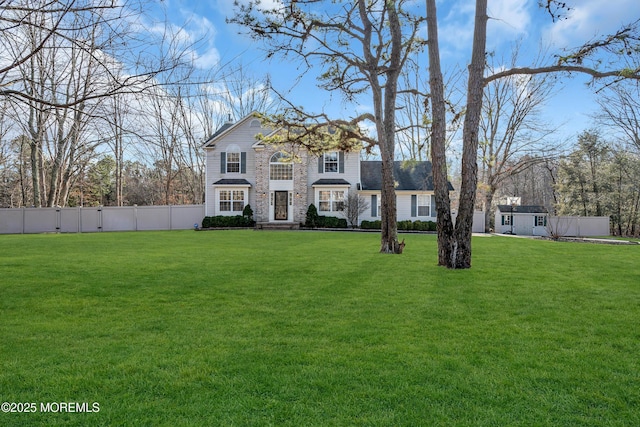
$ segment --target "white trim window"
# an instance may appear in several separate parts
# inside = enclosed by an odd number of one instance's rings
[[[371,211],[370,216],[373,218],[377,218],[381,216],[381,195],[379,194],[372,194],[370,198],[371,199],[370,203]]]
[[[418,194],[417,197],[417,217],[430,217],[430,208],[431,202],[430,195]]]
[[[510,215],[503,215],[505,214],[501,215],[502,219],[502,224],[500,225],[505,225],[510,226],[512,223],[512,216]]]
[[[242,213],[245,206],[246,194],[244,190],[232,190],[219,190],[219,208],[220,212],[238,213]]]
[[[344,211],[345,195],[345,190],[318,190],[318,210],[321,212],[340,212]]]
[[[226,173],[240,173],[241,167],[240,169],[241,161],[241,154],[238,150],[238,152],[226,152]]]
[[[546,216],[544,215],[536,215],[534,218],[534,226],[539,227],[543,227],[547,225]]]
[[[324,173],[337,173],[339,170],[339,156],[338,152],[327,152],[329,153],[324,153],[323,157],[324,163]]]
[[[285,180],[293,180],[293,167],[290,156],[289,156],[282,152],[278,152],[271,156],[270,163],[270,180],[276,180],[280,181]]]

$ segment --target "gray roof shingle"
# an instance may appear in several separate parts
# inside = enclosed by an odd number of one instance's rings
[[[515,206],[507,205],[498,205],[497,207],[500,212],[507,213],[522,213],[526,214],[541,213],[548,213],[547,209],[543,206],[537,205],[519,205]],[[513,211],[511,210],[513,207]]]
[[[343,179],[319,179],[312,184],[312,186],[324,186],[339,185],[344,186],[344,185],[348,186],[352,185],[349,182]]]
[[[433,191],[434,187],[432,173],[432,166],[431,162],[425,161],[394,161],[394,178],[397,184],[395,189],[399,191],[407,190],[424,191]],[[381,190],[382,184],[382,161],[361,161],[361,178],[362,190]],[[449,190],[452,192],[453,188],[449,182]]]
[[[213,185],[246,185],[251,186],[251,184],[245,179],[221,179],[213,183]]]

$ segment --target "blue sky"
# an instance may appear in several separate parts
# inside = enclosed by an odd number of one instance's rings
[[[282,93],[288,93],[292,102],[297,105],[303,105],[309,111],[328,110],[337,114],[349,115],[357,109],[368,109],[367,105],[343,106],[338,96],[315,89],[315,75],[309,75],[295,85],[293,83],[298,73],[295,62],[284,62],[280,59],[266,61],[258,45],[247,37],[238,34],[242,29],[225,21],[233,12],[233,0],[196,1],[192,0],[165,0],[161,3],[166,7],[174,24],[183,26],[184,36],[192,40],[202,39],[196,54],[198,67],[211,70],[228,61],[240,61],[258,77],[268,73],[271,77],[273,86]],[[528,66],[543,48],[550,54],[563,53],[562,49],[575,47],[602,34],[611,33],[624,24],[640,18],[640,2],[636,0],[566,0],[572,8],[567,20],[553,22],[547,13],[539,8],[537,0],[489,0],[488,50],[508,59],[514,42],[521,40],[520,66]],[[560,143],[592,126],[589,116],[597,110],[595,96],[586,86],[587,78],[581,76],[563,77],[562,83],[545,108],[544,121],[553,126],[561,126],[556,137]],[[465,67],[469,61],[472,41],[474,0],[441,0],[438,4],[441,57],[445,71]],[[416,2],[416,7],[422,11],[424,2]],[[278,0],[263,0],[264,5]]]

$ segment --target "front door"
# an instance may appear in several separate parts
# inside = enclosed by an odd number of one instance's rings
[[[275,195],[274,200],[275,198],[274,209],[274,220],[288,220],[288,191],[275,191]]]

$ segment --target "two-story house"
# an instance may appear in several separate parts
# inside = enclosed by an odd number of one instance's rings
[[[360,215],[359,221],[380,219],[381,161],[361,161],[359,152],[333,151],[315,155],[286,143],[280,146],[265,144],[256,138],[257,134],[268,135],[275,131],[263,127],[262,122],[252,114],[234,123],[226,123],[205,142],[206,160],[206,186],[205,209],[207,216],[226,215],[241,215],[245,205],[250,204],[257,223],[299,224],[304,222],[308,206],[313,203],[317,208],[320,215],[341,217],[346,197],[351,192],[356,192],[364,197],[369,204],[367,211]],[[394,167],[396,186],[398,220],[436,220],[430,162],[395,162]],[[291,152],[296,154],[295,161],[291,161]]]

